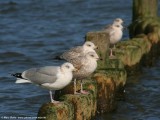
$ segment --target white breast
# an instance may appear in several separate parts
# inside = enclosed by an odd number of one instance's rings
[[[110,43],[113,44],[114,44],[121,40],[123,32],[121,31],[123,30],[115,30],[115,32],[111,35],[110,39]]]
[[[84,78],[89,76],[90,74],[94,72],[97,67],[97,62],[94,60],[89,60],[84,63],[86,64],[82,66],[81,69],[80,69],[76,72],[73,74],[74,78],[80,79],[84,79]]]
[[[45,88],[49,89],[50,90],[59,90],[63,88],[69,84],[71,82],[72,78],[72,72],[65,72],[65,73],[60,71],[58,75],[57,73],[57,78],[58,78],[54,83],[50,84],[46,83],[48,84],[45,84],[41,85]]]

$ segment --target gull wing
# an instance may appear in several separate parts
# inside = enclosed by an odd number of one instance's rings
[[[70,59],[73,59],[78,57],[82,55],[80,54],[83,54],[83,47],[81,46],[77,46],[79,47],[75,47],[63,53],[60,57],[62,59],[66,59],[64,60],[70,61]]]
[[[57,76],[59,68],[60,67],[54,66],[44,66],[46,67],[36,68],[32,68],[23,72],[22,75],[22,77],[29,80],[34,83],[39,84],[49,83],[53,83],[57,80]]]

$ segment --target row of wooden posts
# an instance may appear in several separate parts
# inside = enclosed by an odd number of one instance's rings
[[[104,60],[98,62],[98,67],[94,74],[91,77],[84,80],[84,88],[89,91],[90,91],[90,95],[73,95],[73,84],[71,84],[62,90],[56,92],[56,98],[64,102],[60,104],[56,104],[48,103],[43,104],[39,110],[38,117],[44,117],[48,120],[89,120],[93,118],[100,113],[109,112],[115,110],[117,107],[117,103],[118,103],[117,99],[124,99],[124,90],[127,78],[127,76],[134,75],[140,73],[142,66],[152,66],[155,62],[157,58],[160,54],[160,49],[158,49],[160,45],[160,18],[157,17],[157,8],[156,6],[157,0],[133,0],[133,21],[129,28],[130,32],[130,39],[124,40],[116,44],[116,49],[113,51],[117,58],[113,59],[109,59],[109,38],[108,34],[102,31],[92,32],[87,32],[85,39],[87,41],[91,41],[97,45],[99,49],[97,51],[98,55]],[[77,88],[80,89],[80,84],[81,83],[77,84]],[[148,8],[153,8],[154,5],[155,10],[151,10]],[[147,10],[147,15],[145,9],[143,12],[142,7]]]

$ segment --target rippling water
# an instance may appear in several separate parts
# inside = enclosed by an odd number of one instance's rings
[[[53,58],[69,48],[83,43],[85,34],[90,31],[94,31],[102,29],[106,24],[111,23],[113,19],[120,17],[124,19],[127,26],[131,21],[132,10],[131,12],[132,2],[128,0],[122,0],[117,3],[117,0],[43,0],[1,0],[0,3],[0,70],[0,82],[1,80],[0,89],[0,116],[27,116],[36,117],[39,107],[44,103],[49,101],[49,96],[48,91],[32,85],[15,84],[15,78],[11,77],[9,73],[19,72],[32,67],[38,67],[48,65],[57,65],[62,63],[54,59]],[[122,120],[132,118],[139,119],[141,115],[143,119],[158,119],[160,111],[159,112],[158,102],[160,97],[158,93],[159,91],[159,80],[158,75],[160,75],[159,68],[157,67],[151,69],[147,69],[143,75],[128,83],[126,90],[127,92],[126,101],[121,103],[119,108],[115,113],[108,115],[104,115],[96,119],[104,119],[108,118],[120,120],[122,116]],[[125,31],[124,38],[128,38],[128,33]]]

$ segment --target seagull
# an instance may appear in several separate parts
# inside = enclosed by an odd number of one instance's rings
[[[99,58],[99,57],[96,52],[90,52],[86,53],[84,56],[80,56],[74,59],[71,59],[69,60],[73,65],[76,69],[76,70],[77,71],[73,72],[74,84],[74,94],[79,94],[76,91],[76,80],[79,79],[81,80],[81,91],[79,91],[83,94],[88,94],[88,92],[84,91],[83,88],[82,79],[83,79],[89,76],[90,75],[96,70],[97,66],[97,61]]]
[[[113,22],[114,23],[112,24],[123,25],[124,21],[120,18],[116,18]]]
[[[118,18],[112,23],[114,24],[111,24],[105,27],[104,30],[104,31],[108,33],[109,35],[110,44],[114,46],[115,49],[115,44],[121,40],[123,35],[123,28],[122,23],[123,23],[122,19]],[[111,47],[110,56],[111,57],[113,57],[112,49]]]
[[[82,46],[79,46],[72,48],[69,50],[63,53],[60,57],[62,59],[66,60],[68,62],[72,63],[74,67],[75,67],[77,72],[75,72],[73,73],[74,79],[74,94],[79,94],[76,91],[76,79],[81,79],[85,78],[85,77],[90,75],[95,70],[97,66],[97,62],[94,61],[94,65],[92,67],[92,65],[89,61],[92,56],[96,59],[100,59],[99,58],[95,50],[96,49],[98,49],[98,47],[94,45],[95,44],[90,41],[86,41]],[[83,89],[82,80],[81,83],[81,93],[84,93]],[[88,67],[87,69],[84,67]],[[85,64],[87,63],[88,65]],[[84,74],[83,72],[84,70]],[[87,71],[88,70],[90,71]],[[80,76],[82,77],[79,77]]]
[[[90,41],[86,41],[82,46],[79,46],[72,48],[69,50],[63,53],[60,57],[60,58],[65,60],[68,61],[68,60],[76,58],[80,56],[84,56],[86,53],[91,52],[95,52],[95,49],[99,48],[98,47],[94,45],[95,44]]]
[[[24,72],[20,73],[16,73],[11,75],[17,78],[17,79],[15,83],[32,83],[41,86],[41,87],[49,90],[50,98],[52,103],[57,103],[60,101],[55,101],[52,96],[52,90],[59,90],[63,88],[69,84],[72,80],[73,76],[73,73],[72,73],[75,69],[75,68],[71,63],[67,62],[65,63],[64,63],[60,66],[48,66],[37,68],[32,68],[24,71]]]

